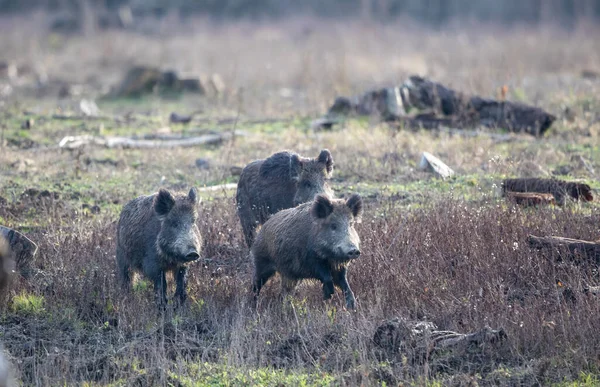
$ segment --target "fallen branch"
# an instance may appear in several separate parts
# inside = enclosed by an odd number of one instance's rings
[[[229,183],[227,184],[216,185],[212,186],[202,187],[197,190],[200,192],[206,192],[224,190],[230,190],[238,188],[236,183]]]
[[[87,135],[77,136],[68,136],[63,138],[59,143],[59,148],[72,149],[76,149],[88,145],[100,146],[108,148],[145,148],[150,149],[163,148],[189,147],[219,143],[225,140],[231,139],[236,135],[240,135],[241,133],[224,132],[217,134],[209,134],[196,137],[162,140],[152,140],[123,137],[99,137]]]
[[[556,205],[555,199],[553,195],[549,193],[522,192],[509,192],[511,191],[505,193],[508,200],[516,204],[524,206],[552,205]]]

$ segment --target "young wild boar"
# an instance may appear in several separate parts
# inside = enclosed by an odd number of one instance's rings
[[[317,279],[323,283],[324,298],[329,300],[334,292],[334,284],[341,288],[345,296],[347,308],[355,308],[355,298],[347,281],[346,273],[349,262],[359,257],[360,253],[359,247],[360,239],[353,225],[360,221],[362,210],[362,198],[356,193],[348,199],[332,199],[320,193],[312,202],[303,204],[297,207],[281,211],[271,217],[261,228],[251,249],[255,265],[253,292],[256,299],[262,286],[277,272],[281,274],[284,293],[290,292],[301,279]]]
[[[240,219],[247,246],[251,247],[256,235],[256,227],[263,224],[272,215],[283,209],[287,209],[312,200],[317,194],[324,193],[332,197],[334,195],[327,182],[331,176],[333,169],[334,162],[330,151],[324,148],[316,159],[305,158],[288,151],[276,153],[266,159],[257,160],[250,163],[244,168],[241,174],[236,193],[237,212]]]
[[[123,285],[128,289],[131,282],[131,269],[141,272],[154,282],[154,287],[159,304],[166,305],[166,289],[167,285],[165,275],[166,271],[173,271],[176,281],[176,291],[175,295],[182,304],[186,298],[187,268],[185,264],[198,259],[203,241],[196,225],[198,197],[196,189],[192,188],[187,195],[174,195],[166,189],[162,189],[156,194],[136,198],[125,205],[120,216],[117,232],[117,246],[116,257],[119,275]]]

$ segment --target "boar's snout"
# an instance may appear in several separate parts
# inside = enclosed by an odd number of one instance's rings
[[[197,260],[199,257],[199,256],[198,252],[194,249],[192,250],[186,254],[185,259],[186,262],[189,262]]]
[[[349,259],[357,259],[360,255],[360,250],[356,248],[352,249],[347,253]]]

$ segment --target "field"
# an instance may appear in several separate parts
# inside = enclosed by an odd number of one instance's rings
[[[300,19],[284,22],[215,24],[205,20],[155,23],[147,34],[105,30],[86,37],[46,33],[43,14],[24,18],[0,19],[0,58],[30,68],[0,99],[0,224],[23,232],[39,245],[33,278],[16,280],[1,314],[0,338],[22,385],[145,386],[440,385],[599,385],[600,373],[600,300],[583,289],[600,284],[597,262],[570,262],[554,254],[528,248],[527,235],[554,235],[591,240],[600,238],[600,207],[597,201],[539,208],[515,207],[500,196],[499,184],[504,177],[542,176],[587,182],[598,198],[600,162],[600,78],[581,77],[582,70],[600,71],[599,27],[583,25],[568,33],[550,27],[537,29],[472,25],[432,31],[407,22],[385,25]],[[340,290],[330,302],[323,302],[320,284],[305,282],[282,303],[278,277],[264,288],[257,311],[250,307],[252,268],[235,211],[235,190],[205,188],[238,181],[231,169],[286,148],[315,158],[323,147],[330,150],[336,163],[331,184],[339,198],[360,192],[366,202],[364,220],[357,226],[363,255],[349,267],[349,282],[358,299],[357,311],[346,311]],[[352,118],[328,130],[315,130],[310,123],[325,113],[337,95],[353,95],[377,87],[401,84],[410,74],[421,74],[465,92],[495,98],[503,85],[508,86],[507,99],[539,106],[558,117],[543,139],[516,133],[497,138],[484,129],[474,135],[402,128],[367,118]],[[189,304],[158,314],[150,282],[138,278],[131,295],[120,291],[115,264],[116,223],[122,206],[130,199],[157,191],[159,187],[186,191],[191,185],[202,189],[199,226],[206,243],[199,261],[190,266]],[[135,63],[195,74],[220,73],[228,90],[218,96],[149,96],[138,99],[103,97]],[[487,326],[505,331],[504,341],[423,356],[407,343],[388,349],[373,342],[376,329],[393,318],[433,322],[441,331],[476,332]],[[202,133],[240,133],[232,140],[209,146],[166,149],[108,149],[95,145],[67,151],[56,145],[68,135],[123,136]],[[434,153],[457,172],[445,181],[417,168],[422,151]],[[78,109],[81,98],[95,99],[101,113],[97,118],[83,117]],[[170,124],[170,113],[195,114],[190,124]],[[58,98],[65,85],[71,90],[67,97]],[[196,159],[205,159],[207,167],[197,167]]]

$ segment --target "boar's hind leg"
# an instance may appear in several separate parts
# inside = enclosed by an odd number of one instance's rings
[[[243,231],[244,237],[248,248],[251,248],[255,238],[256,234],[256,229],[257,225],[256,218],[252,212],[244,209],[239,209],[238,214]]]
[[[179,299],[180,304],[184,303],[187,297],[186,289],[187,285],[187,267],[183,266],[178,269],[176,273],[176,290],[175,297]]]
[[[275,267],[272,261],[268,258],[257,257],[255,260],[255,270],[254,281],[252,290],[255,298],[257,298],[262,287],[275,273],[276,271]]]
[[[333,274],[333,278],[335,285],[339,286],[342,290],[345,297],[346,303],[347,308],[351,309],[355,309],[355,304],[356,302],[355,297],[347,282],[346,271],[347,271],[346,267],[342,267],[339,271],[335,271],[331,274]]]
[[[323,289],[324,299],[327,300],[331,298],[334,292],[334,287],[333,278],[330,269],[324,263],[319,263],[316,268],[317,277],[323,284]]]

